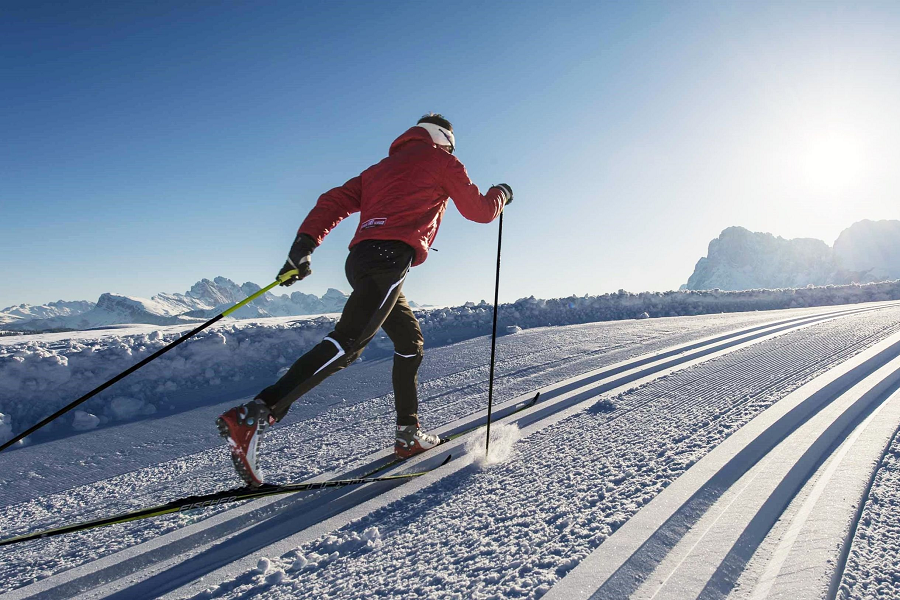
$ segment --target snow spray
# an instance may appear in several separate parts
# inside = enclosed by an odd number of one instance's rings
[[[518,426],[514,424],[495,424],[490,433],[490,439],[489,454],[486,454],[487,442],[487,429],[479,429],[465,444],[466,454],[472,456],[475,464],[482,468],[505,462],[512,454],[516,443],[521,437],[521,432]]]

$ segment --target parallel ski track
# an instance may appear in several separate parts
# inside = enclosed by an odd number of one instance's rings
[[[209,491],[221,485],[222,476],[229,476],[229,470],[216,468],[222,463],[219,449],[201,451],[161,465],[159,469],[144,469],[139,472],[143,480],[147,474],[154,481],[166,481],[171,484],[181,480],[190,481],[198,492]],[[48,512],[21,515],[17,521],[30,523],[60,515],[57,511],[61,508],[72,510],[73,506],[83,505],[85,509],[65,514],[65,518],[93,518],[92,505],[101,499],[110,505],[101,510],[126,510],[148,500],[135,496],[134,502],[111,506],[121,499],[122,486],[128,474],[114,478],[104,497],[96,497],[97,488],[106,485],[103,480],[90,485],[92,494],[81,503],[76,495],[79,489],[70,490],[63,505],[51,506]],[[457,395],[459,399],[445,403],[429,397],[424,401],[436,424],[451,421],[461,412],[460,408],[471,410],[480,406],[473,406],[473,395],[466,391],[483,392],[485,366],[479,366],[440,376],[441,381],[455,377],[466,380],[479,380],[479,383],[452,390],[444,395]],[[266,438],[267,454],[276,455],[287,451],[284,462],[305,465],[312,463],[307,457],[296,454],[298,448],[321,447],[321,438],[294,434],[295,426],[274,430]],[[390,396],[385,396],[342,409],[346,424],[328,428],[334,434],[351,432],[358,434],[360,413],[371,419],[371,404],[383,404],[385,408],[377,414],[387,422],[391,418]],[[640,355],[640,349],[633,344],[618,344],[596,351],[601,354],[598,366]],[[783,323],[810,318],[815,315],[806,315],[781,321],[776,321],[743,329],[739,333]],[[295,480],[317,475],[321,471],[301,471],[291,474],[290,479]],[[374,441],[368,448],[356,449],[357,453],[376,449],[391,441],[386,439],[382,442]],[[525,353],[503,358],[504,364],[535,353]],[[616,350],[623,347],[630,351],[623,356]],[[171,469],[173,465],[182,466],[181,474]],[[572,357],[564,357],[557,362],[570,361]],[[676,336],[674,343],[688,335]],[[330,454],[333,448],[326,448],[324,454]],[[339,468],[343,465],[339,460],[334,466]],[[529,369],[537,369],[533,364]]]
[[[900,511],[900,490],[897,485],[899,480],[897,465],[900,460],[900,427],[897,428],[878,462],[879,467],[873,472],[854,518],[846,544],[835,567],[836,575],[834,580],[838,585],[830,590],[828,600],[859,597],[892,598],[900,594],[900,569],[896,559],[900,538],[897,534]],[[878,547],[878,542],[893,549],[877,553],[870,548],[860,548],[870,543],[871,534],[861,532],[860,525],[864,522],[879,535],[884,535],[887,540],[878,540],[873,546]],[[872,578],[878,586],[872,585]],[[877,589],[867,589],[871,586]]]
[[[807,315],[783,321],[770,322],[764,325],[749,328],[726,335],[715,338],[713,343],[721,340],[746,334],[747,332],[765,328],[770,328],[783,323],[800,322],[796,327],[803,327],[811,320],[821,319],[822,320],[829,320],[849,316],[863,312],[867,312],[873,310],[880,310],[880,308],[866,308],[847,311],[832,311],[815,315]],[[848,348],[838,350],[818,361],[817,365],[809,365],[805,367],[804,372],[814,371],[819,366],[826,363],[830,360],[853,352],[854,349],[865,345],[870,341],[879,335],[876,333],[859,340],[854,343]],[[766,389],[772,389],[790,379],[790,377],[784,377],[779,380],[771,383]],[[643,406],[653,401],[649,399],[643,402],[641,406],[634,406],[630,408],[628,412],[639,410]],[[608,423],[627,414],[619,411],[618,415],[609,415]],[[759,366],[754,372],[760,373],[766,371],[765,367]],[[755,396],[750,396],[741,404],[745,404],[752,401]],[[734,365],[729,365],[718,370],[723,371],[734,367]],[[670,390],[670,394],[677,392],[677,389]],[[51,553],[54,549],[51,547],[46,549]],[[92,511],[89,509],[83,512],[90,514]],[[464,371],[479,371],[477,368]],[[746,362],[752,359],[748,358],[740,362]],[[690,402],[687,407],[694,406]],[[290,441],[296,444],[296,439]],[[791,332],[794,328],[786,330]],[[447,409],[452,410],[452,407]]]
[[[871,331],[860,336],[853,349],[836,351],[854,335],[830,336],[827,323],[820,326],[825,332],[807,330],[812,337],[806,348],[818,351],[798,371],[764,386],[769,392],[753,411],[737,413],[728,406],[730,395],[726,382],[735,383],[738,378],[726,368],[715,368],[704,389],[721,391],[715,403],[680,403],[669,380],[692,379],[694,374],[684,370],[635,392],[650,393],[658,402],[629,407],[628,413],[644,412],[640,419],[616,419],[617,428],[600,413],[582,412],[548,428],[535,431],[519,444],[524,447],[513,460],[489,473],[459,472],[399,506],[387,506],[341,531],[345,533],[377,524],[385,541],[384,549],[356,552],[321,570],[304,574],[301,597],[363,594],[363,590],[345,579],[348,572],[365,585],[378,581],[379,587],[364,589],[371,596],[439,593],[422,583],[433,576],[460,581],[454,567],[461,561],[471,567],[471,558],[483,551],[491,555],[490,565],[482,578],[453,591],[463,596],[530,597],[543,593],[547,581],[557,579],[678,476],[736,429],[817,374],[861,351],[866,340],[883,339],[898,329],[896,312],[880,323],[863,324]],[[385,564],[403,564],[414,556],[416,539],[437,535],[437,531],[419,529],[427,514],[425,523],[464,522],[484,538],[469,545],[450,539],[438,557],[415,557],[417,580],[411,583],[383,570]],[[538,529],[552,534],[528,542],[528,547],[542,550],[523,557],[514,546],[522,531]],[[500,469],[520,487],[542,492],[523,503],[517,490],[491,484]],[[692,415],[699,417],[699,407],[720,426],[711,440],[708,427],[689,432]],[[586,468],[567,461],[580,450],[605,459]],[[458,494],[459,487],[480,489],[490,495],[472,503],[479,493]],[[781,343],[774,351],[791,358],[791,344]],[[744,379],[751,382],[759,369],[752,366],[743,370]],[[322,545],[315,543],[297,549],[304,553],[317,552]],[[574,451],[561,457],[553,449],[563,447]],[[732,369],[747,365],[748,360],[731,361]],[[522,586],[522,571],[529,573],[530,585]],[[753,347],[740,350],[742,358],[755,353]],[[566,485],[548,483],[562,479]],[[505,586],[509,580],[519,578],[518,582]],[[781,368],[790,370],[789,360]]]
[[[900,326],[883,330],[856,341],[829,354],[814,364],[808,365],[799,371],[774,380],[764,387],[751,394],[746,395],[743,400],[731,404],[728,410],[733,411],[742,409],[748,404],[790,382],[806,380],[810,376],[825,367],[840,363],[875,342],[896,331]],[[750,369],[750,373],[756,375],[771,371],[774,365],[772,361],[764,363],[765,368]],[[687,409],[704,402],[702,398],[683,404]],[[709,430],[713,427],[712,423],[696,432]],[[739,363],[733,363],[722,369],[732,369]],[[768,351],[770,355],[783,348],[779,347]],[[741,362],[747,363],[757,357],[750,357]]]
[[[900,327],[899,326],[883,330],[856,341],[829,354],[812,364],[807,365],[798,371],[771,381],[763,387],[746,396],[740,401],[730,404],[729,411],[738,410],[747,404],[792,381],[801,380],[825,367],[838,363],[852,356],[872,343],[888,335]],[[793,343],[786,341],[781,344],[733,362],[727,362],[717,369],[707,365],[702,365],[692,372],[703,379],[734,371],[737,367],[757,361],[761,363],[758,367],[748,368],[747,375],[760,375],[767,372],[771,372],[776,365],[776,361],[766,359],[767,355],[771,357],[788,345],[796,347]],[[625,409],[615,411],[615,415],[610,416],[606,423],[628,416],[632,412],[639,410],[651,403],[660,401],[663,397],[674,397],[678,391],[688,387],[694,380],[684,382],[656,397],[650,397]],[[681,407],[689,409],[707,403],[703,397],[697,397],[682,403]],[[736,373],[731,377],[726,377],[718,383],[717,387],[721,388],[738,380],[740,376]],[[804,354],[810,350],[808,341],[801,342]],[[713,427],[712,423],[704,429],[695,430],[695,433]]]
[[[843,344],[843,341],[838,341],[838,344]],[[821,363],[823,361],[819,361],[821,365]],[[747,351],[746,349],[745,352]]]
[[[429,412],[444,415],[459,414],[459,408],[471,410],[471,399],[474,394],[470,392],[483,392],[486,385],[482,380],[487,371],[487,366],[483,365],[461,370],[452,374],[445,375],[444,378],[459,377],[479,382],[429,397]],[[504,377],[512,377],[516,375],[521,375],[528,371],[533,371],[557,363],[562,363],[572,359],[567,357],[545,363],[529,366],[512,373],[507,373]],[[610,355],[615,356],[615,349],[629,346],[625,344],[621,344],[612,348],[604,348],[591,354],[601,354],[608,359],[601,362],[598,367],[615,362],[609,359]],[[537,353],[538,352],[528,352],[504,358],[508,362],[512,362]],[[742,330],[740,334],[755,330],[782,324],[784,322],[777,322]],[[459,394],[461,397],[446,403],[439,403],[435,400],[445,396],[454,396]],[[376,414],[380,417],[387,418],[393,415],[393,408],[391,407]],[[314,438],[299,438],[301,442],[310,441]],[[356,427],[355,423],[347,426],[348,430]],[[801,318],[805,320],[813,316]],[[439,405],[432,408],[432,404]],[[790,319],[792,321],[801,319]]]
[[[723,598],[732,591],[732,586],[767,534],[775,540],[750,569],[738,597],[767,597],[776,576],[780,579],[777,597],[821,598],[832,574],[826,571],[841,544],[850,509],[840,504],[856,501],[861,464],[872,464],[867,457],[881,437],[894,433],[900,413],[897,391],[900,374],[900,334],[893,333],[858,356],[848,359],[812,378],[809,385],[797,390],[726,441],[698,458],[699,463],[638,513],[547,596],[557,600],[576,598]],[[818,481],[807,479],[834,456],[834,460]],[[799,515],[782,512],[792,499],[798,500]],[[897,331],[897,324],[878,319],[866,326],[890,325],[884,331]],[[816,481],[808,495],[801,492],[806,481]],[[792,550],[797,537],[805,542]],[[821,338],[824,343],[834,345],[830,338]]]
[[[428,398],[422,402],[431,418],[438,424],[454,420],[459,413],[473,410],[473,399],[486,394],[487,365],[479,365],[444,374],[436,381],[421,384],[421,395]],[[595,361],[594,369],[647,354],[648,350],[639,348],[649,345],[621,343],[595,350],[585,355],[577,355],[582,362]],[[503,356],[503,363],[529,362],[528,366],[515,371],[503,373],[505,379],[521,378],[529,373],[546,371],[554,366],[571,362],[571,356],[534,364],[527,360],[530,356],[540,355],[540,351],[528,351]],[[392,395],[387,395],[361,403],[343,409],[352,413],[364,413],[369,420],[373,415],[388,422],[393,416]],[[733,333],[739,335],[760,329],[823,316],[829,317],[834,313],[824,313],[819,315],[809,315],[753,326]],[[428,388],[452,378],[476,382],[436,394],[428,394]],[[319,438],[314,436],[292,436],[289,445],[302,446]],[[358,429],[358,419],[351,418],[346,426],[333,430],[337,432],[350,432]],[[374,412],[368,404],[384,404],[384,409]],[[668,343],[659,347],[671,346],[675,343],[668,339]],[[624,356],[619,352],[623,349],[627,350]],[[724,337],[733,337],[730,332]],[[270,446],[276,452],[277,446]],[[272,444],[271,440],[267,439],[267,444]]]
[[[602,423],[603,427],[638,412],[652,409],[651,405],[670,401],[669,410],[676,409],[689,415],[693,409],[710,407],[707,392],[720,392],[741,380],[752,379],[754,375],[771,372],[772,367],[777,365],[777,354],[789,348],[796,348],[802,356],[810,356],[817,346],[816,339],[803,340],[798,345],[783,336],[774,340],[764,348],[751,347],[735,353],[742,355],[735,361],[727,357],[701,364],[690,372],[684,371],[671,378],[675,385],[665,390],[668,380],[659,380],[648,385],[653,391],[646,399],[617,408]],[[781,391],[780,397],[814,378],[817,374],[850,358],[874,343],[900,330],[900,322],[844,345],[845,336],[830,339],[838,348],[795,371],[771,381],[740,400],[714,410],[708,424],[671,440],[675,444],[684,443],[688,438],[703,439],[718,434],[719,441],[768,407],[771,403],[759,404],[751,411],[746,410],[748,404]],[[700,380],[707,382],[704,388],[692,390],[694,399],[675,404],[677,392]],[[549,451],[546,446],[536,445],[520,455],[525,464]],[[678,474],[670,471],[667,476],[673,479],[702,457],[695,454]],[[565,532],[542,543],[553,546],[569,533]],[[623,400],[636,392],[631,391],[620,395]],[[497,585],[502,585],[511,575],[507,574]],[[624,448],[618,447],[615,452],[624,453]],[[559,443],[558,439],[550,438],[553,443]],[[761,366],[753,366],[754,361]]]

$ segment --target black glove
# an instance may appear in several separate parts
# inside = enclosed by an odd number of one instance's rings
[[[501,190],[504,194],[506,199],[505,204],[511,203],[513,199],[513,192],[511,188],[508,184],[503,183],[492,186]]]
[[[281,282],[280,286],[290,286],[295,282],[303,279],[313,273],[310,266],[310,256],[317,246],[316,242],[310,235],[300,233],[296,238],[289,252],[287,260],[278,274],[278,279],[282,279],[282,276],[291,271],[297,271],[297,272]]]

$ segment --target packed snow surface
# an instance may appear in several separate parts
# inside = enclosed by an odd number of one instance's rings
[[[236,598],[262,594],[271,598],[308,597],[398,597],[521,598],[539,597],[656,495],[735,430],[814,376],[900,329],[900,309],[889,313],[820,324],[672,375],[609,400],[599,400],[592,407],[518,442],[514,454],[490,470],[467,468],[445,478],[414,497],[379,510],[337,532],[344,537],[377,526],[384,542],[380,548],[339,554],[329,560],[328,568],[287,576],[276,587],[243,575],[203,594],[199,598]],[[296,552],[319,552],[319,541]],[[286,556],[269,557],[276,565],[287,561]]]
[[[260,381],[269,381],[320,340],[333,328],[337,315],[311,318],[286,317],[222,322],[204,330],[82,406],[82,410],[98,418],[98,427],[151,415],[173,413],[258,390]],[[7,439],[172,343],[197,324],[167,326],[137,325],[94,331],[0,337],[0,413],[4,413]],[[677,292],[630,294],[623,291],[613,294],[545,300],[526,298],[501,307],[498,316],[501,334],[515,335],[527,328],[624,319],[726,312],[793,306],[812,306],[900,298],[900,281],[895,282],[833,288],[754,290],[743,292]],[[426,341],[426,350],[490,334],[494,310],[484,302],[417,312]],[[80,431],[84,421],[67,416],[39,432],[37,438],[58,437]],[[361,358],[369,360],[392,355],[391,341],[382,333],[371,342]],[[212,303],[226,292],[208,285],[188,293]]]
[[[252,563],[192,593],[196,598],[539,598],[656,495],[732,433],[793,390],[900,329],[900,308],[887,306],[798,328],[614,394],[599,394],[582,409],[549,424],[522,429],[501,423],[491,429],[491,456],[484,458],[484,429],[466,440],[467,463],[422,489],[285,551],[251,553]],[[255,334],[243,336],[236,324],[214,330],[185,361],[184,371],[201,378],[195,389],[215,388],[220,395],[171,411],[153,395],[153,377],[86,407],[66,425],[69,435],[0,453],[0,528],[6,537],[234,486],[237,482],[212,421],[221,410],[251,395],[328,327],[327,323],[293,327],[286,321],[275,324],[242,324]],[[498,339],[495,403],[517,397],[546,385],[680,344],[823,311],[797,310],[625,321],[527,329]],[[288,418],[265,435],[262,462],[268,482],[287,482],[357,467],[359,458],[391,445],[393,417],[389,362],[374,355],[322,384],[295,404]],[[13,590],[238,508],[222,507],[113,526],[0,549],[0,593]],[[477,337],[428,349],[420,374],[420,418],[428,429],[485,408],[490,338]],[[136,348],[133,338],[153,342],[153,331],[42,337],[33,351],[70,359],[69,345]],[[858,552],[865,569],[890,569],[886,551],[897,538],[890,528],[873,525],[871,533],[881,535],[871,552]],[[216,357],[228,368],[242,368],[220,346],[259,351],[259,364],[232,381],[226,368],[216,372]],[[282,364],[264,365],[267,351],[286,357]],[[11,404],[15,418],[34,416],[27,407]],[[883,498],[891,498],[891,480],[885,480]],[[890,522],[890,514],[870,520]]]
[[[900,598],[900,569],[897,558],[900,554],[900,435],[896,435],[887,449],[865,502],[859,523],[853,539],[837,598]]]

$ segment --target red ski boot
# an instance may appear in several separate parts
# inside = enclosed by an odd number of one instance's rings
[[[230,409],[218,417],[216,421],[221,437],[226,438],[231,450],[231,457],[237,474],[251,487],[256,487],[262,484],[262,474],[258,464],[258,450],[261,439],[266,428],[275,422],[274,418],[270,416],[270,409],[261,401],[255,400],[247,404]]]
[[[439,445],[442,441],[438,436],[426,433],[421,430],[418,424],[405,426],[397,425],[395,447],[395,455],[400,458],[407,458],[425,451]]]

